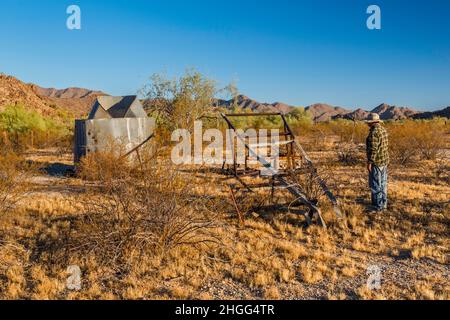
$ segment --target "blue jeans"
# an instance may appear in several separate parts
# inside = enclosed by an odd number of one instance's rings
[[[371,191],[371,195],[372,205],[378,210],[382,210],[387,209],[387,204],[388,200],[387,196],[388,178],[388,173],[387,166],[381,167],[382,168],[372,165],[372,170],[369,175],[369,184]]]

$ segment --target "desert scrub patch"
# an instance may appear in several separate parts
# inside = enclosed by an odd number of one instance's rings
[[[304,246],[300,244],[293,242],[284,240],[280,240],[276,242],[276,249],[286,260],[290,261],[294,261],[299,259],[299,258],[307,256],[308,253]]]
[[[387,125],[388,133],[389,131],[390,151],[393,162],[397,164],[403,165],[414,162],[420,159],[429,160],[436,160],[445,148],[447,143],[445,138],[446,132],[445,122],[438,119],[431,121],[413,121],[409,120],[398,123],[394,123]]]
[[[7,153],[6,155],[0,154],[0,215],[12,210],[17,204],[21,200],[27,195],[31,188],[31,185],[29,181],[36,168],[25,161],[24,158],[13,153]]]
[[[333,189],[341,201],[345,217],[341,222],[326,216],[328,230],[315,227],[301,229],[302,217],[287,214],[259,217],[250,211],[243,225],[239,224],[232,207],[228,202],[229,191],[223,187],[223,177],[214,171],[199,174],[191,167],[176,168],[177,174],[172,173],[173,167],[160,163],[154,165],[154,173],[144,175],[157,182],[151,188],[161,200],[196,209],[191,213],[203,217],[212,213],[219,225],[209,231],[219,243],[197,246],[188,244],[165,250],[165,255],[158,254],[154,246],[135,246],[136,241],[147,232],[140,221],[151,216],[143,214],[151,209],[141,205],[146,198],[140,190],[144,173],[141,166],[106,158],[98,163],[92,158],[92,175],[87,175],[85,180],[43,176],[44,172],[33,175],[39,182],[25,200],[0,217],[0,266],[0,298],[125,299],[233,298],[248,297],[252,299],[269,298],[309,298],[352,299],[356,298],[423,299],[434,295],[434,299],[447,299],[450,291],[445,277],[448,273],[447,200],[449,189],[445,181],[445,165],[438,174],[435,160],[418,161],[423,157],[418,153],[409,166],[392,166],[390,186],[390,208],[382,215],[374,216],[366,213],[369,194],[365,169],[361,166],[346,166],[336,161],[336,139],[325,123],[319,125],[329,145],[319,147],[328,149],[310,153],[318,165],[332,171],[336,185]],[[378,258],[382,261],[395,262],[395,272],[384,272],[382,290],[364,292],[367,265]],[[59,284],[65,284],[67,265],[79,265],[82,272],[82,291],[60,290]],[[63,157],[47,150],[44,155],[29,153],[35,161],[55,162],[70,161],[70,154]],[[122,195],[143,196],[137,201],[131,201]],[[68,233],[77,240],[65,245]],[[303,136],[299,139],[313,141],[313,137]],[[260,192],[251,201],[265,196]],[[164,183],[166,178],[174,178],[172,183]],[[226,290],[218,290],[216,284],[223,285]],[[8,242],[19,249],[3,246]],[[38,265],[43,273],[32,271]],[[120,245],[119,239],[128,239]],[[138,212],[129,216],[125,212]],[[404,283],[405,277],[412,282]],[[193,186],[185,188],[186,182]],[[363,149],[358,156],[363,157]]]
[[[58,299],[61,294],[63,293],[66,288],[65,283],[61,278],[49,276],[46,272],[42,267],[38,265],[32,267],[30,271],[30,281],[33,287],[32,292],[31,298],[38,300],[51,300]]]
[[[30,253],[28,250],[18,243],[4,240],[0,240],[0,298],[5,299],[19,299],[26,296],[26,268],[29,262]]]
[[[282,296],[279,290],[276,286],[272,286],[270,287],[265,289],[263,295],[264,299],[271,300],[279,300],[283,297]]]
[[[290,269],[286,268],[282,268],[278,270],[277,271],[277,279],[279,282],[283,282],[288,283],[293,279],[294,274]]]
[[[201,197],[192,190],[197,186],[192,176],[184,174],[174,168],[169,161],[150,156],[143,161],[137,165],[123,160],[115,153],[99,155],[102,160],[98,162],[88,156],[83,162],[81,173],[86,182],[87,196],[83,197],[82,211],[72,225],[69,249],[71,253],[82,257],[84,253],[95,254],[99,263],[108,265],[118,270],[127,271],[138,261],[147,256],[165,255],[171,251],[184,246],[199,249],[203,246],[213,245],[218,242],[214,234],[215,222],[214,202],[207,195]],[[173,259],[173,261],[182,263],[183,259]],[[181,270],[173,270],[174,274],[179,274]]]
[[[299,279],[303,281],[308,284],[314,284],[319,282],[323,280],[324,279],[324,275],[321,270],[317,270],[312,262],[304,261],[299,265],[298,270],[297,269]]]
[[[265,287],[274,283],[274,279],[272,273],[262,270],[258,270],[252,275],[254,276],[250,276],[249,283],[251,287],[256,288],[261,288]]]

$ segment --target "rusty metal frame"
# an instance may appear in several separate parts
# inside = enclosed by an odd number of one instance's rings
[[[235,114],[227,114],[221,113],[222,117],[238,139],[244,144],[248,154],[252,154],[256,156],[257,161],[266,167],[269,165],[266,160],[260,157],[237,131],[230,118],[235,117],[249,117],[280,116],[283,122],[285,132],[281,133],[280,136],[284,136],[287,141],[292,141],[287,144],[287,152],[286,156],[287,166],[287,171],[291,172],[301,169],[296,163],[297,158],[304,160],[308,169],[313,173],[324,193],[333,204],[335,213],[338,217],[342,216],[338,201],[329,189],[324,180],[320,178],[315,167],[303,148],[297,140],[287,121],[285,115],[281,113],[263,113],[245,114],[241,113]],[[271,186],[271,198],[273,199],[276,184],[280,187],[289,191],[296,199],[295,201],[305,206],[309,209],[308,213],[304,214],[307,224],[310,226],[315,218],[321,226],[326,228],[326,224],[322,216],[321,211],[315,203],[307,197],[297,185],[290,182],[286,172],[274,172],[271,181],[269,185],[255,185],[251,186],[245,183],[241,178],[244,176],[255,175],[255,172],[247,173],[247,163],[245,164],[244,173],[240,174],[237,168],[236,153],[233,149],[233,159],[232,174],[245,188],[251,191],[258,188]],[[226,165],[224,161],[223,170]]]

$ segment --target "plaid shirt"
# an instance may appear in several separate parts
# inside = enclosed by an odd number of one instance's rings
[[[366,140],[367,152],[367,156],[368,162],[373,164],[379,167],[383,167],[389,164],[388,139],[388,135],[386,130],[379,123],[370,129],[369,135]]]

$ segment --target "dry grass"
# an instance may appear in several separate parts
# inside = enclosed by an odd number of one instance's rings
[[[419,160],[414,167],[391,166],[390,175],[390,209],[381,215],[370,214],[366,210],[368,195],[365,169],[362,164],[346,165],[336,162],[334,146],[330,144],[309,152],[321,168],[332,171],[333,188],[341,200],[345,218],[338,221],[326,206],[323,211],[328,225],[328,230],[315,226],[304,229],[304,218],[282,210],[254,215],[250,203],[241,205],[249,212],[242,224],[237,219],[227,183],[220,174],[187,168],[174,168],[160,159],[145,166],[131,166],[114,158],[88,163],[83,171],[85,179],[47,176],[37,172],[31,181],[35,186],[34,191],[16,205],[12,213],[0,215],[0,298],[9,299],[299,299],[450,299],[449,256],[450,241],[448,231],[450,213],[448,200],[450,191],[442,166],[448,166],[448,157],[444,162]],[[71,264],[81,267],[82,288],[79,292],[66,289],[67,269]],[[368,267],[375,265],[382,269],[382,286],[380,290],[369,290],[366,285]],[[179,230],[180,226],[189,228],[188,236],[181,241],[173,238],[170,230]],[[206,223],[205,228],[189,229],[197,219]],[[268,197],[268,192],[252,195],[252,201]],[[55,152],[52,156],[55,162],[65,162]],[[204,243],[205,239],[217,241]]]

